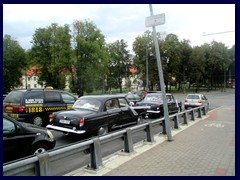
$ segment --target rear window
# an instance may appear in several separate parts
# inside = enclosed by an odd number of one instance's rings
[[[9,93],[4,100],[4,102],[10,103],[14,103],[21,104],[21,103],[23,96],[24,92],[20,91],[13,91]]]
[[[199,95],[189,95],[188,94],[187,99],[199,99]]]

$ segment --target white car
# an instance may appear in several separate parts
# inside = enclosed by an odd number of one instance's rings
[[[208,100],[205,95],[201,94],[188,94],[184,101],[184,107],[185,109],[197,107],[202,106],[204,106],[206,111],[210,110],[209,109],[209,104]]]

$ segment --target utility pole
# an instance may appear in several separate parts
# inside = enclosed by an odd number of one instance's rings
[[[163,101],[164,115],[165,123],[165,127],[168,139],[168,141],[172,141],[172,136],[170,122],[168,108],[166,96],[164,80],[163,75],[163,73],[161,61],[159,47],[158,41],[156,35],[156,25],[160,25],[165,23],[165,14],[162,14],[154,16],[153,13],[152,5],[150,4],[149,3],[150,13],[151,16],[146,19],[146,25],[147,27],[152,26],[153,32],[154,41],[156,53],[158,68],[159,77],[160,81],[160,85],[162,94]]]

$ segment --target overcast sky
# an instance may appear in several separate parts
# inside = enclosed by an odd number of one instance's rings
[[[111,43],[123,39],[127,42],[129,47],[128,50],[132,51],[132,44],[136,37],[142,35],[147,30],[152,31],[152,28],[145,28],[145,18],[151,15],[148,4],[79,4],[10,4],[3,4],[3,35],[8,34],[18,41],[24,49],[30,49],[32,37],[37,28],[45,28],[51,25],[51,23],[57,23],[61,25],[67,24],[71,25],[74,20],[88,20],[93,21],[106,37],[106,42]],[[157,31],[176,34],[180,40],[186,39],[190,40],[190,44],[193,46],[201,45],[205,43],[209,43],[213,40],[226,44],[226,46],[230,47],[235,44],[235,4],[190,4],[152,4],[154,15],[164,13],[166,19],[165,24],[156,27]],[[218,33],[220,34],[209,35],[207,34]],[[209,36],[203,36],[204,33]],[[222,32],[229,32],[227,33],[220,33]]]

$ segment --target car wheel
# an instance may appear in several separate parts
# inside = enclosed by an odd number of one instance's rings
[[[39,126],[43,126],[44,124],[44,120],[43,116],[39,115],[37,115],[33,117],[32,122],[33,124]]]
[[[108,127],[106,126],[102,126],[104,127],[100,127],[98,131],[98,136],[104,135],[108,133]]]
[[[37,155],[45,152],[49,149],[46,145],[42,144],[39,144],[37,145],[33,148],[32,149],[30,153],[32,156],[32,154]]]

